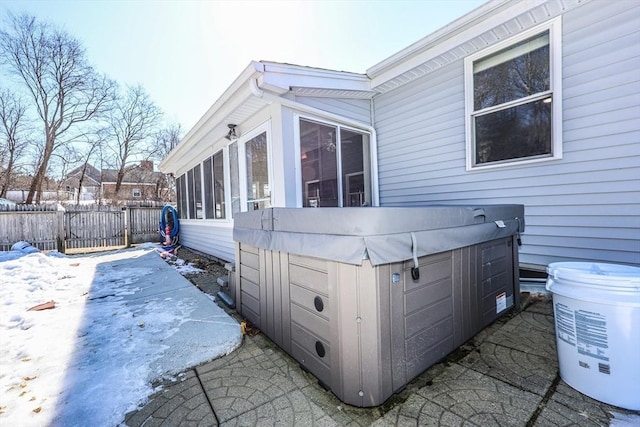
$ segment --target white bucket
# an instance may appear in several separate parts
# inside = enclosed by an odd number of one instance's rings
[[[557,348],[561,378],[572,387],[584,394],[605,403],[632,410],[640,410],[640,268],[622,265],[598,263],[563,262],[550,264],[547,269],[549,275],[546,287],[553,295]]]

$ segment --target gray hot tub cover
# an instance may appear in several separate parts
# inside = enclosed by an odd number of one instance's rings
[[[517,234],[524,231],[524,207],[520,205],[487,205],[483,206],[436,206],[401,208],[387,207],[347,208],[273,208],[235,214],[233,236],[234,240],[264,249],[314,257],[356,265],[361,265],[363,259],[368,258],[373,266],[397,262],[454,249]]]

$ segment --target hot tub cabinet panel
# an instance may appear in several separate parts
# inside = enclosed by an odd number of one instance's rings
[[[374,265],[367,258],[359,265],[258,247],[250,243],[237,241],[237,284],[234,297],[239,311],[346,403],[362,407],[379,405],[423,371],[444,357],[518,303],[519,289],[517,274],[518,253],[515,234],[471,245],[418,257],[419,277],[415,280],[411,273],[415,266],[413,259]],[[263,235],[257,242],[265,243]]]

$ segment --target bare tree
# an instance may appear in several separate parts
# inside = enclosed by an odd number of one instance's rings
[[[83,135],[84,139],[83,143],[84,149],[80,154],[81,156],[81,165],[80,174],[78,178],[78,191],[76,201],[79,205],[82,190],[87,173],[90,166],[90,162],[93,157],[101,152],[101,149],[106,140],[107,134],[103,129],[99,129],[96,131],[88,133]]]
[[[162,128],[156,132],[153,156],[159,160],[164,159],[178,144],[181,140],[183,132],[180,123],[172,123]]]
[[[27,143],[26,139],[21,139],[24,130],[26,107],[22,99],[15,93],[5,89],[0,92],[0,137],[6,141],[6,145],[1,143],[0,148],[0,197],[6,197],[11,177],[15,171],[15,164],[16,160],[22,153],[26,147]]]
[[[180,123],[171,123],[157,131],[155,137],[153,157],[161,161],[178,145],[182,138],[183,132]],[[175,178],[171,175],[163,174],[157,178],[156,187],[156,195],[157,199],[167,202],[171,201],[175,192]]]
[[[116,104],[108,118],[112,140],[106,147],[111,150],[113,162],[118,170],[115,191],[116,195],[119,191],[127,168],[128,162],[132,160],[151,157],[153,152],[152,139],[156,132],[158,123],[162,116],[162,112],[154,103],[141,85],[128,87],[124,96],[117,99]]]
[[[34,103],[37,116],[43,121],[44,133],[42,154],[26,200],[26,203],[39,202],[43,182],[52,154],[63,144],[70,140],[63,141],[62,136],[73,131],[78,124],[89,120],[105,110],[113,98],[114,83],[105,77],[98,74],[88,63],[84,50],[79,41],[63,31],[37,21],[34,16],[24,15],[9,15],[7,28],[0,31],[0,60],[9,67],[10,72],[23,82]]]

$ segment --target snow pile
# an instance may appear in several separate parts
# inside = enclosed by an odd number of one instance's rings
[[[204,270],[197,268],[193,264],[185,262],[185,261],[179,258],[172,262],[174,267],[180,274],[185,275],[196,274],[204,272]]]
[[[148,291],[163,281],[158,276],[160,268],[146,265],[143,256],[151,251],[134,250],[79,257],[67,257],[59,254],[47,255],[41,253],[23,254],[0,251],[0,425],[34,426],[39,425],[66,426],[81,425],[112,426],[122,422],[126,413],[137,408],[154,392],[149,382],[167,373],[166,369],[187,368],[181,365],[167,366],[161,362],[173,352],[182,350],[168,347],[182,334],[175,335],[184,324],[202,322],[194,319],[202,310],[184,287],[158,296]],[[185,355],[183,362],[193,365],[226,354],[240,344],[238,327],[215,313],[216,337],[215,349],[197,350]],[[55,308],[33,311],[27,309],[52,301]],[[221,310],[204,297],[207,305],[204,311]],[[142,289],[150,281],[152,286]]]

